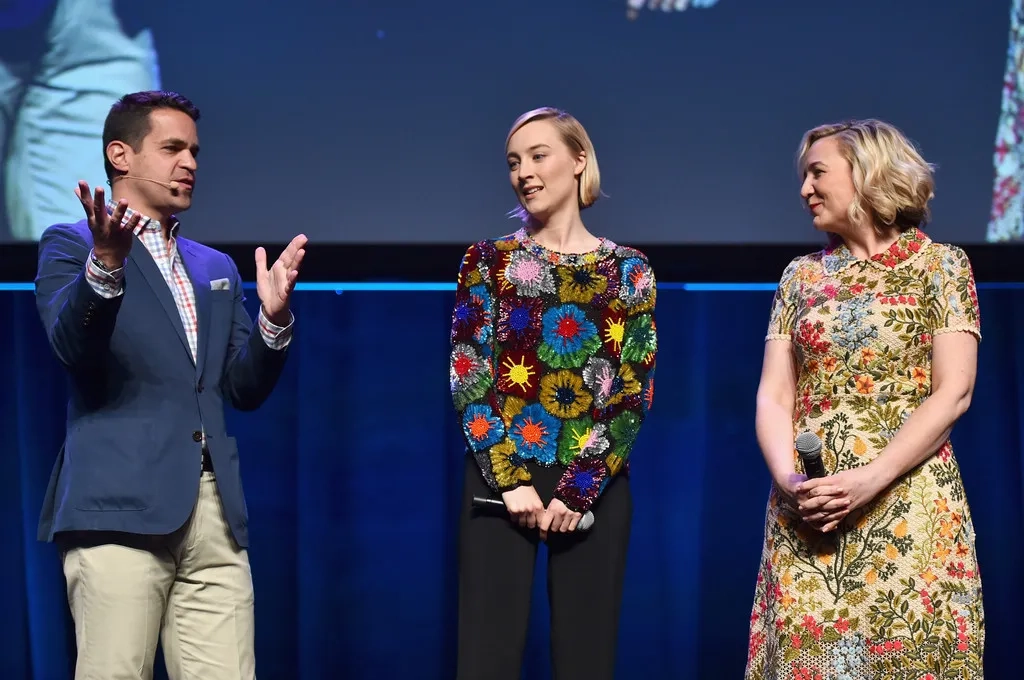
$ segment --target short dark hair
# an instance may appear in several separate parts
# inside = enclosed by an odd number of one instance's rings
[[[200,117],[200,111],[189,99],[178,93],[158,90],[137,92],[124,95],[111,108],[106,118],[102,135],[104,166],[108,180],[113,178],[115,171],[107,157],[106,148],[113,141],[120,141],[130,146],[134,151],[138,151],[142,142],[151,130],[149,115],[152,111],[159,109],[172,109],[184,112],[197,122]]]

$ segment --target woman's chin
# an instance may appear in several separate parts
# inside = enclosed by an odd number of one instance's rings
[[[812,216],[812,225],[817,231],[825,233],[830,233],[834,232],[833,225],[828,221],[819,216]]]
[[[537,206],[523,206],[530,220],[537,223],[542,223],[546,221],[550,215],[550,211],[544,209]]]

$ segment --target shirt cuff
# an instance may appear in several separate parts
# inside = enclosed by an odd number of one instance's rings
[[[267,346],[273,350],[283,350],[290,344],[294,322],[294,316],[289,311],[290,317],[289,323],[283,327],[270,322],[265,315],[261,304],[259,311],[257,323],[262,337]]]
[[[94,263],[94,253],[91,249],[85,267],[85,276],[86,280],[94,292],[103,298],[110,299],[120,296],[123,292],[124,267],[107,272]]]

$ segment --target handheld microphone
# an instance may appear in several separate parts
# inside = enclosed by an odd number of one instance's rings
[[[827,476],[821,456],[822,443],[819,437],[811,431],[806,431],[797,436],[795,443],[795,447],[802,461],[805,472],[808,478],[819,478]]]
[[[154,183],[164,187],[172,191],[178,191],[181,187],[180,183],[176,181],[165,182],[158,180],[139,176],[125,175],[119,175],[112,178],[111,183],[123,179],[132,179]]]
[[[498,509],[508,512],[503,500],[474,496],[472,500],[473,507],[481,509]],[[594,517],[592,512],[588,510],[581,518],[577,524],[576,531],[588,531],[593,525],[594,521]]]

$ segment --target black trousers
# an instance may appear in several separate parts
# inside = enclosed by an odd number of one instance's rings
[[[503,513],[473,510],[471,503],[473,496],[495,497],[485,483],[473,458],[467,455],[460,537],[458,654],[457,680],[519,680],[528,626],[533,577],[540,531],[520,528]],[[609,484],[592,508],[596,522],[588,532],[548,534],[548,592],[551,614],[551,644],[554,680],[609,680],[613,679],[621,599],[632,513],[632,500],[628,480],[622,475]],[[546,506],[562,473],[561,468],[529,467],[535,488]]]

